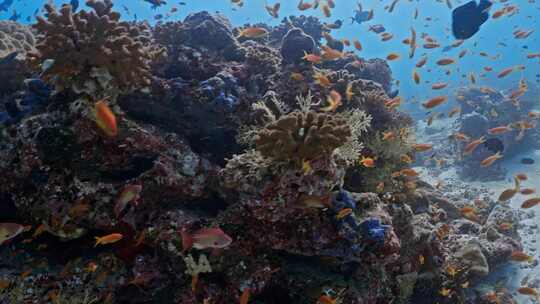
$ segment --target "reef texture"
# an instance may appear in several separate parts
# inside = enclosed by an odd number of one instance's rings
[[[37,70],[43,69],[42,78],[53,85],[58,92],[69,88],[78,93],[85,93],[93,97],[113,95],[147,87],[150,83],[152,75],[149,66],[152,60],[162,53],[161,49],[154,48],[147,26],[143,24],[132,24],[120,21],[120,14],[111,10],[113,5],[111,0],[100,1],[90,0],[86,3],[94,10],[89,12],[82,10],[74,14],[70,5],[63,5],[58,12],[51,4],[45,4],[46,18],[38,16],[34,27],[38,34],[36,46],[37,51],[30,56],[33,67]]]
[[[366,61],[350,53],[317,67],[298,59],[298,49],[320,51],[323,28],[314,17],[290,19],[297,30],[292,30],[289,21],[268,30],[271,39],[237,41],[234,29],[224,17],[203,12],[188,16],[184,22],[158,24],[152,29],[153,37],[139,24],[119,23],[119,15],[111,10],[111,1],[89,3],[95,11],[72,14],[68,5],[58,11],[47,5],[48,18],[38,20],[38,54],[31,59],[35,68],[54,58],[54,62],[41,77],[61,91],[53,96],[41,80],[30,80],[18,96],[31,96],[47,107],[29,107],[19,116],[4,125],[0,145],[0,201],[2,219],[34,227],[0,249],[2,260],[8,267],[1,272],[0,303],[87,302],[92,300],[102,303],[238,303],[242,293],[250,292],[250,303],[315,303],[324,293],[346,304],[399,303],[457,303],[483,294],[465,294],[465,282],[472,288],[486,275],[509,260],[510,251],[521,248],[515,230],[499,231],[501,221],[515,224],[517,220],[508,207],[486,200],[474,218],[464,218],[459,211],[466,204],[461,196],[451,197],[421,181],[403,158],[415,159],[410,117],[388,106],[391,73],[384,59]],[[118,90],[118,98],[108,100],[118,125],[118,136],[110,137],[98,128],[93,110],[97,97],[104,97],[110,88],[101,84],[96,69],[110,75],[108,84]],[[220,227],[233,241],[220,249],[184,248],[185,235],[206,227]],[[121,232],[123,240],[94,248],[94,237]],[[167,49],[168,57],[149,64],[155,53],[148,48],[153,39]],[[135,202],[119,204],[124,189],[131,186],[140,189]],[[329,107],[337,92],[344,98],[342,106]],[[383,132],[395,132],[394,140],[381,140]],[[374,166],[359,162],[360,157],[373,158]],[[449,295],[440,295],[441,288],[450,289]],[[102,39],[93,36],[98,28]],[[82,51],[73,51],[76,43]],[[146,86],[146,91],[133,91]]]

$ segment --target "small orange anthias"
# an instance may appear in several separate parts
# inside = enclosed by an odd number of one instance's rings
[[[94,108],[96,123],[103,132],[110,137],[114,137],[118,135],[117,121],[116,117],[110,108],[105,101],[107,99],[102,99],[96,103]]]

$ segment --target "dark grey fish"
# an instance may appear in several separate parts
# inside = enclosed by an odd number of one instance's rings
[[[8,11],[8,10],[11,6],[13,4],[14,0],[5,0],[1,2],[0,3],[0,11]]]
[[[79,6],[79,0],[71,0],[70,2],[72,9],[73,12],[76,12]]]
[[[492,4],[492,2],[488,0],[482,0],[477,4],[475,0],[473,0],[453,10],[452,15],[452,30],[453,34],[456,39],[466,39],[470,38],[479,31],[481,25],[486,22],[489,17],[488,11]]]
[[[7,64],[8,64],[12,63],[15,59],[17,57],[18,53],[19,52],[15,51],[2,58],[0,58],[0,66]]]
[[[9,19],[11,21],[16,21],[20,19],[21,18],[21,14],[20,13],[18,14],[16,10],[13,10],[13,12]]]
[[[535,162],[535,160],[531,158],[522,158],[520,162],[523,164],[528,164],[526,165],[534,164]]]
[[[385,27],[381,24],[375,24],[377,25],[373,25],[369,27],[369,31],[372,31],[376,33],[377,34],[379,34],[386,31]]]
[[[160,6],[162,5],[166,5],[167,3],[166,1],[162,0],[142,0],[151,4],[152,4],[152,9],[156,9]]]

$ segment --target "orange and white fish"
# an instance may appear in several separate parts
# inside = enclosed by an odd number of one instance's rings
[[[428,57],[426,56],[423,57],[417,62],[415,66],[418,68],[420,68],[424,66],[427,62]]]
[[[354,211],[350,208],[343,208],[345,209],[340,210],[336,216],[336,219],[339,220],[340,220],[351,214]]]
[[[444,88],[448,86],[448,83],[436,83],[432,84],[432,89],[435,90],[439,90]]]
[[[533,296],[537,301],[540,297],[540,293],[535,289],[530,287],[521,287],[519,288],[518,289],[518,293],[525,295]]]
[[[115,243],[123,239],[123,235],[119,233],[114,233],[105,236],[99,237],[95,237],[96,242],[94,246],[95,247],[97,247],[99,245],[103,245]]]
[[[331,84],[330,78],[321,72],[316,72],[314,76],[315,82],[321,86],[325,87],[329,87]]]
[[[535,193],[537,191],[533,188],[524,188],[520,190],[520,194],[523,195],[530,195]]]
[[[99,101],[95,103],[94,111],[96,123],[101,130],[107,135],[111,137],[115,137],[118,133],[116,117],[112,111],[106,103],[104,99]]]
[[[387,55],[386,59],[389,61],[391,61],[396,60],[400,58],[400,55],[396,53],[389,53],[391,54]]]
[[[220,249],[228,247],[233,241],[231,237],[229,236],[219,228],[202,228],[191,234],[184,230],[181,230],[181,234],[183,247],[183,250],[186,251],[192,248],[200,249],[214,248],[218,248]]]
[[[505,77],[510,74],[510,73],[514,71],[514,67],[510,67],[510,68],[503,69],[497,76],[497,78],[501,78]]]

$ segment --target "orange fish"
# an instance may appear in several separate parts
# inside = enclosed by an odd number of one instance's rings
[[[374,168],[375,166],[375,160],[373,158],[362,156],[360,162],[364,167],[369,168]]]
[[[296,203],[296,207],[303,209],[323,209],[331,207],[331,196],[329,195],[321,196],[313,195],[301,194],[298,199]]]
[[[309,9],[313,7],[313,4],[311,3],[304,3],[303,0],[300,0],[300,1],[297,7],[300,11],[303,11]]]
[[[381,34],[381,41],[385,42],[391,40],[393,38],[393,34],[385,32]]]
[[[512,131],[512,128],[508,125],[509,126],[504,126],[496,127],[489,129],[488,128],[488,133],[492,135],[494,135],[506,133]]]
[[[506,222],[499,224],[499,230],[505,231],[509,230],[514,226],[510,223]]]
[[[461,108],[459,107],[455,107],[449,112],[448,117],[450,118],[454,117],[453,116],[458,114],[461,113]]]
[[[519,289],[518,287],[518,292],[521,294],[533,296],[534,298],[538,300],[540,297],[540,295],[536,289],[529,287],[520,287]]]
[[[96,242],[94,246],[95,247],[96,247],[101,244],[102,245],[111,244],[120,241],[123,237],[123,235],[119,233],[114,233],[101,237],[95,237]]]
[[[345,55],[341,52],[331,48],[331,47],[324,45],[320,47],[323,49],[322,56],[323,60],[333,60],[341,58]]]
[[[485,141],[485,137],[483,136],[478,139],[471,141],[464,149],[464,154],[471,154],[479,145],[484,143]]]
[[[181,230],[181,234],[183,247],[183,250],[186,251],[192,248],[200,249],[215,248],[225,248],[229,246],[232,242],[232,238],[229,236],[219,228],[203,228],[190,235],[186,230]]]
[[[140,194],[142,190],[142,185],[133,184],[131,185],[126,185],[121,191],[116,201],[114,208],[114,212],[117,218],[119,217],[122,212],[127,206],[131,201],[136,206],[140,197]]]
[[[514,71],[514,67],[509,67],[511,68],[507,68],[501,71],[497,76],[498,78],[502,78],[507,76],[508,75],[512,72]]]
[[[354,95],[353,87],[352,83],[348,83],[346,89],[345,96],[346,94],[346,100],[350,102],[353,99]]]
[[[499,152],[497,152],[497,153],[488,157],[481,161],[481,166],[484,167],[488,167],[492,165],[495,161],[502,158],[504,156]]]
[[[435,83],[432,85],[432,89],[435,90],[439,90],[444,88],[448,86],[448,84],[446,83]]]
[[[264,37],[268,35],[268,31],[266,29],[259,27],[249,27],[240,31],[240,32],[237,38],[245,37],[246,38],[253,38],[255,39]]]
[[[324,295],[320,297],[317,302],[319,304],[336,304],[336,299],[334,299],[331,297],[327,295]]]
[[[240,299],[239,304],[248,304],[250,296],[250,289],[245,287],[241,295]]]
[[[524,188],[520,190],[520,194],[525,195],[530,195],[535,193],[537,191],[533,188]]]
[[[528,261],[526,262],[532,263],[533,259],[533,257],[528,255],[525,253],[521,251],[514,251],[511,253],[510,260],[519,262],[523,262]]]
[[[304,57],[301,58],[309,62],[313,63],[318,64],[322,63],[322,57],[319,56],[314,54],[308,54],[308,53],[304,51]]]
[[[446,96],[439,96],[435,97],[422,104],[423,107],[427,109],[431,109],[444,103],[448,100],[448,97]]]
[[[314,76],[315,82],[321,86],[325,87],[329,87],[331,84],[331,82],[327,76],[321,72],[316,72]]]
[[[396,138],[395,133],[390,131],[386,132],[383,132],[383,141],[392,140]]]
[[[327,98],[328,106],[325,107],[321,109],[322,111],[327,112],[335,112],[340,105],[342,105],[342,98],[338,91],[332,90]]]
[[[407,164],[411,164],[413,162],[412,158],[408,155],[407,154],[404,154],[400,155],[400,160],[405,163]]]
[[[357,51],[362,51],[362,46],[359,40],[355,39],[353,42],[354,46]]]
[[[427,59],[429,59],[425,56],[423,57],[416,63],[416,67],[419,68],[420,68],[426,64],[427,63]]]
[[[529,199],[525,201],[522,203],[521,208],[527,209],[530,208],[534,207],[540,203],[540,197],[536,197]]]
[[[413,70],[413,79],[416,84],[419,84],[421,80],[419,75],[416,70]]]
[[[343,208],[345,209],[340,210],[336,216],[336,219],[339,220],[340,220],[351,214],[354,211],[350,208]]]
[[[442,59],[441,59],[436,62],[438,66],[439,65],[444,66],[446,65],[449,65],[455,63],[455,60],[451,58],[444,58]]]
[[[305,80],[305,76],[304,78],[303,74],[295,72],[292,72],[291,75],[291,79],[295,80],[296,81],[303,81]]]
[[[14,238],[25,230],[25,227],[22,225],[14,223],[0,223],[0,245],[4,244],[4,242],[6,242]]]
[[[116,117],[112,111],[109,107],[105,102],[105,100],[101,100],[95,103],[95,113],[96,123],[101,130],[107,135],[111,137],[115,137],[118,133]]]
[[[331,16],[331,10],[329,6],[325,4],[321,8],[325,17],[328,18],[332,17]]]
[[[432,149],[433,145],[431,144],[415,144],[414,146],[413,144],[413,149],[417,152],[424,152]]]
[[[405,168],[407,169],[402,169],[400,172],[400,174],[408,177],[414,177],[418,176],[418,174],[415,170],[410,168]]]
[[[422,46],[426,49],[432,49],[440,47],[440,44],[436,43],[426,43]]]
[[[528,180],[528,176],[524,173],[517,173],[515,176],[518,180],[523,181],[524,181]]]
[[[389,61],[391,61],[396,60],[400,58],[400,55],[396,53],[390,53],[392,54],[387,55],[386,59]]]

